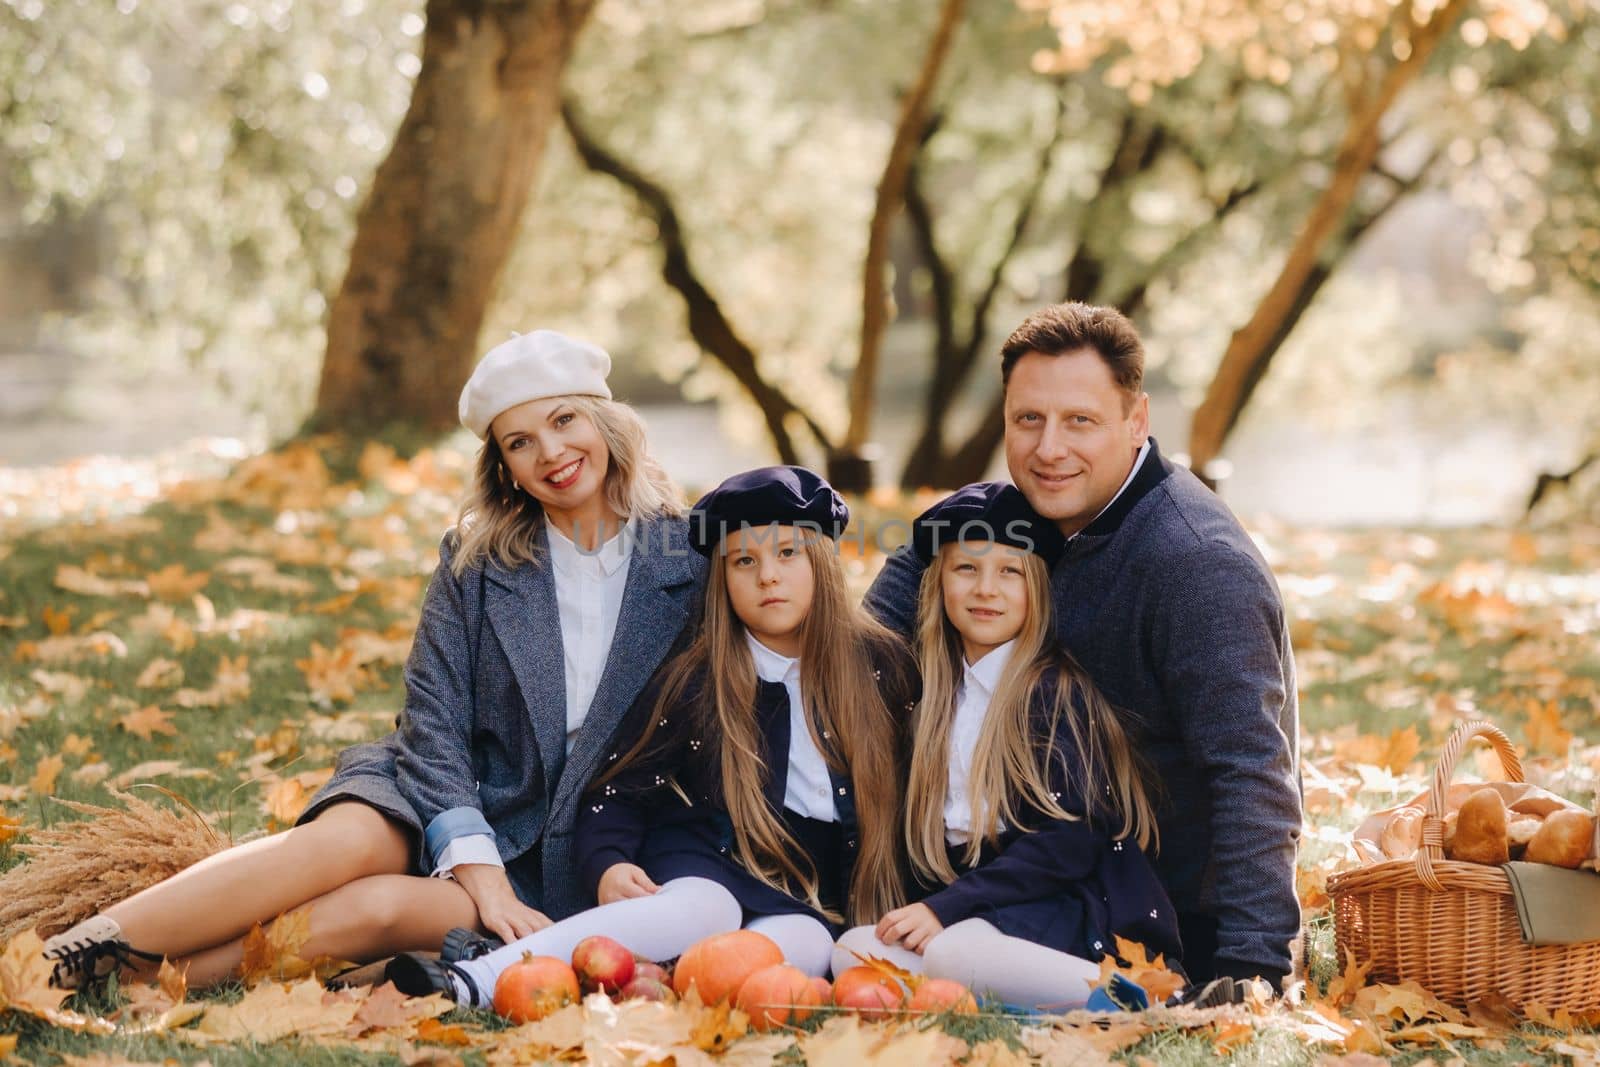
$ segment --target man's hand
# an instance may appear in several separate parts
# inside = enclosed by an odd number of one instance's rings
[[[944,927],[931,908],[922,903],[915,903],[889,912],[884,915],[875,929],[876,937],[885,944],[901,944],[908,950],[921,954],[929,941],[943,931]]]
[[[480,926],[494,934],[508,944],[551,925],[551,920],[541,912],[527,906],[516,896],[503,867],[490,864],[462,864],[451,869],[451,876],[468,892],[477,908]]]
[[[600,879],[597,895],[599,904],[607,904],[620,900],[647,896],[656,893],[660,887],[653,882],[642,868],[630,863],[617,863],[608,868]]]

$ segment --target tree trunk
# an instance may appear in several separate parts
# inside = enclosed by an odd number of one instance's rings
[[[870,467],[861,454],[869,436],[882,338],[889,320],[885,280],[887,272],[891,226],[903,202],[909,171],[922,140],[922,133],[937,80],[951,47],[965,7],[965,0],[944,0],[939,19],[914,88],[906,97],[877,190],[863,272],[863,311],[861,345],[849,392],[850,419],[840,454],[830,457],[830,467],[851,479],[865,478],[867,484],[839,486],[846,491],[862,491],[870,487]]]
[[[320,426],[372,424],[403,418],[441,429],[456,423],[457,397],[478,356],[481,324],[514,240],[558,108],[561,75],[595,0],[428,0],[420,70],[406,114],[360,212],[346,275],[329,311],[325,357],[313,422]]]
[[[1465,0],[1450,0],[1410,36],[1410,50],[1405,59],[1391,67],[1376,91],[1353,108],[1335,160],[1333,177],[1312,208],[1285,261],[1283,269],[1246,324],[1233,335],[1203,400],[1193,417],[1189,446],[1192,469],[1203,479],[1237,421],[1255,384],[1261,380],[1284,332],[1283,323],[1294,313],[1297,300],[1318,268],[1324,249],[1337,231],[1353,201],[1362,178],[1373,170],[1380,148],[1379,125],[1401,90],[1418,76],[1431,53],[1465,7]],[[1396,18],[1409,17],[1402,11]]]

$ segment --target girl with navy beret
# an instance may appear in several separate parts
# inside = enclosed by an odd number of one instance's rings
[[[515,337],[489,351],[460,394],[460,422],[483,441],[459,523],[444,536],[405,670],[405,704],[392,735],[342,752],[336,771],[292,829],[227,850],[72,927],[45,944],[59,985],[75,987],[135,961],[150,969],[166,955],[185,968],[192,987],[235,976],[250,927],[297,907],[311,907],[308,955],[361,962],[437,945],[456,926],[514,939],[591,904],[574,864],[572,827],[583,790],[612,748],[614,731],[659,665],[686,643],[707,567],[691,550],[679,491],[648,451],[638,414],[610,397],[608,354],[591,344],[542,329]]]
[[[1017,488],[1000,482],[967,486],[925,512],[913,525],[913,548],[926,562],[916,643],[924,690],[914,720],[905,823],[907,850],[922,899],[845,933],[834,956],[835,969],[857,962],[857,955],[885,957],[913,972],[952,978],[1007,1002],[1059,1009],[1081,1006],[1099,977],[1098,959],[1116,952],[1115,937],[1127,938],[1176,964],[1180,951],[1175,914],[1143,849],[1154,844],[1154,821],[1142,767],[1131,740],[1097,689],[1054,640],[1048,570],[1064,546],[1055,524],[1038,518]]]
[[[579,868],[601,905],[484,956],[440,966],[417,957],[399,957],[387,975],[405,993],[442,992],[461,1003],[488,1004],[499,972],[528,953],[566,957],[583,937],[604,933],[647,959],[671,959],[705,936],[746,926],[776,940],[789,962],[814,975],[825,974],[842,923],[869,921],[903,903],[900,737],[917,695],[914,662],[901,642],[849,601],[835,542],[849,519],[845,504],[821,477],[801,467],[769,467],[732,477],[698,502],[689,519],[694,548],[711,559],[703,616],[694,644],[664,668],[631,713],[580,811],[576,831]]]

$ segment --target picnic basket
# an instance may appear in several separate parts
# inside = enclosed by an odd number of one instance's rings
[[[1384,861],[1338,874],[1329,879],[1339,958],[1370,966],[1369,980],[1393,983],[1413,980],[1444,1001],[1460,1006],[1500,997],[1518,1010],[1530,1007],[1584,1013],[1600,1011],[1600,941],[1537,947],[1524,943],[1508,878],[1503,868],[1445,859],[1443,850],[1445,805],[1454,768],[1471,740],[1482,736],[1495,750],[1509,782],[1523,782],[1520,758],[1504,732],[1485,720],[1461,722],[1443,748],[1425,804],[1421,846],[1413,859]]]

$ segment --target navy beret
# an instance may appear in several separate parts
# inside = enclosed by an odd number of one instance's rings
[[[1054,565],[1064,548],[1065,540],[1055,523],[1038,515],[1017,487],[1005,482],[978,482],[961,488],[928,509],[914,521],[911,548],[926,563],[931,562],[941,546],[955,541],[999,543],[1038,554],[1048,567]]]
[[[763,528],[773,525],[808,525],[837,540],[849,522],[849,508],[824,478],[807,468],[796,466],[770,466],[747,471],[730,477],[695,503],[690,515],[690,536],[693,547],[703,555],[711,556],[726,535],[744,527]]]

